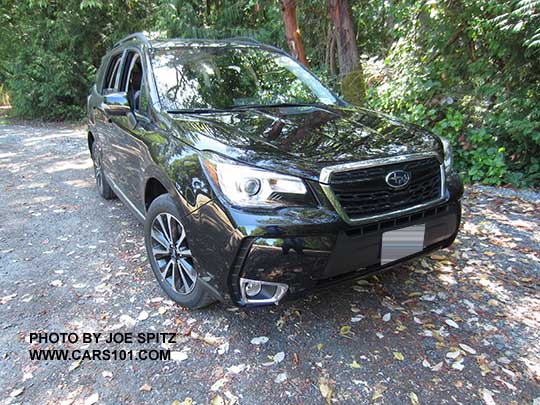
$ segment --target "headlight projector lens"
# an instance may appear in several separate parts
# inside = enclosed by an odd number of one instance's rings
[[[252,196],[256,195],[260,191],[261,187],[261,183],[259,179],[252,178],[245,181],[244,186],[244,192],[249,195]]]

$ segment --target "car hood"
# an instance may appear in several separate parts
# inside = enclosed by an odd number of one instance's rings
[[[442,147],[438,137],[419,127],[405,123],[385,115],[361,108],[292,107],[249,109],[221,113],[203,114],[173,114],[175,131],[179,137],[199,150],[209,150],[258,167],[317,180],[322,168],[326,166],[413,153],[434,152],[442,154]]]

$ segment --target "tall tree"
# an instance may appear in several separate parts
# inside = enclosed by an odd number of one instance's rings
[[[296,11],[296,0],[282,0],[281,2],[285,28],[286,37],[289,48],[292,55],[294,57],[306,66],[309,66],[302,42],[300,31],[297,20]]]
[[[348,0],[328,0],[328,7],[329,15],[334,27],[335,36],[337,40],[339,70],[343,95],[349,101],[355,104],[361,104],[365,98],[365,82],[362,67],[359,60],[359,56],[356,39],[356,33],[351,10]]]

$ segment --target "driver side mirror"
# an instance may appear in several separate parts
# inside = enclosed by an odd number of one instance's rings
[[[103,110],[110,116],[120,116],[129,114],[132,110],[127,97],[127,93],[123,92],[114,92],[116,93],[111,93],[104,96],[102,106]]]

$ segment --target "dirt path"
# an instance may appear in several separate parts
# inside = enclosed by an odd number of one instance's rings
[[[140,403],[171,403],[191,397],[195,403],[295,403],[326,403],[323,394],[336,403],[494,403],[532,404],[540,395],[540,209],[538,193],[510,194],[502,189],[474,188],[466,193],[463,230],[453,248],[403,266],[368,281],[342,287],[281,306],[246,310],[217,305],[202,311],[189,312],[172,304],[160,291],[147,264],[142,241],[142,228],[121,202],[100,200],[95,189],[84,129],[61,126],[36,127],[3,124],[0,129],[0,400],[6,403]],[[61,361],[29,360],[29,348],[84,349],[83,344],[29,344],[31,331],[65,332],[179,332],[173,345],[175,361]],[[160,343],[137,345],[89,345],[99,349],[161,349]],[[268,337],[265,344],[251,344],[253,337]]]

